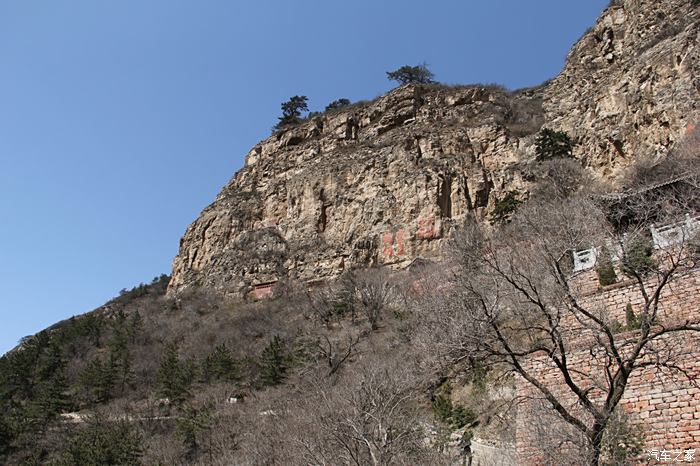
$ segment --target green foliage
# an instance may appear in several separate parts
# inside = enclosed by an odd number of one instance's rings
[[[290,359],[286,346],[280,337],[276,335],[270,342],[266,348],[264,349],[260,358],[260,374],[261,380],[264,385],[277,385],[281,383],[286,379],[291,360]]]
[[[617,276],[609,252],[607,248],[603,248],[597,260],[596,272],[598,276],[599,283],[602,287],[611,285],[617,282]]]
[[[154,277],[151,282],[151,285],[156,285],[163,288],[167,287],[170,281],[170,276],[166,274],[161,274],[161,275]]]
[[[452,427],[456,429],[460,429],[475,422],[478,419],[475,413],[469,409],[463,406],[458,406],[453,407],[451,418],[451,423]]]
[[[35,336],[23,340],[21,351],[16,351],[5,357],[6,358],[6,368],[3,380],[4,391],[7,397],[17,400],[24,400],[32,398],[36,379],[35,372],[44,351],[48,345],[49,341],[47,332],[41,332]]]
[[[42,357],[36,362],[36,377],[39,381],[48,379],[58,372],[62,371],[65,365],[62,346],[57,338],[52,338],[43,350],[42,353]]]
[[[181,361],[178,354],[177,346],[173,343],[168,343],[164,349],[159,369],[156,376],[159,389],[160,396],[167,398],[172,402],[177,404],[182,402],[191,395],[189,392],[194,374],[192,364],[186,361]]]
[[[511,216],[522,202],[519,198],[520,194],[519,190],[511,190],[501,199],[496,199],[495,206],[493,211],[490,216],[490,221],[492,224],[499,223],[504,223],[510,220]]]
[[[329,111],[340,109],[348,106],[352,104],[350,100],[345,98],[341,98],[334,101],[327,105],[325,109],[326,112]]]
[[[129,422],[93,422],[86,428],[81,430],[71,438],[67,449],[59,460],[49,463],[53,466],[133,466],[140,465],[143,452],[142,439],[140,434]]]
[[[131,359],[128,344],[135,334],[136,330],[128,321],[122,309],[120,309],[111,322],[112,336],[108,344],[110,352],[109,361],[110,369],[121,392],[123,395],[127,383],[129,383],[133,376],[131,369]]]
[[[43,332],[23,342],[23,349],[3,358],[2,373],[4,380],[0,385],[0,412],[14,412],[22,422],[15,427],[32,431],[45,429],[49,421],[53,419],[70,404],[65,376],[65,362],[61,340],[55,337],[49,337],[48,332]]]
[[[434,74],[427,68],[427,64],[424,63],[416,66],[411,66],[405,65],[396,70],[386,73],[389,80],[398,82],[402,85],[411,83],[416,84],[425,84],[434,83]]]
[[[626,323],[624,325],[615,318],[610,324],[610,329],[613,334],[617,333],[637,330],[641,328],[643,321],[642,316],[638,316],[635,314],[631,303],[627,303],[625,311],[625,319]]]
[[[148,293],[148,285],[142,283],[130,289],[124,288],[120,290],[119,295],[120,301],[125,302],[130,302],[134,299],[144,296]]]
[[[438,392],[434,397],[432,403],[433,410],[437,418],[444,423],[449,425],[452,429],[457,430],[474,423],[477,419],[476,414],[472,411],[464,406],[454,405],[450,397],[451,391],[451,387],[448,383],[440,388]]]
[[[88,364],[79,376],[79,384],[83,391],[87,396],[90,401],[98,403],[104,402],[110,399],[114,382],[114,374],[113,361],[110,359],[105,363],[98,357],[88,363]]]
[[[301,96],[295,95],[288,100],[288,101],[281,104],[282,116],[278,118],[278,122],[274,129],[278,130],[288,126],[297,124],[301,122],[301,118],[302,112],[308,111],[308,104],[307,106],[308,98],[305,96]]]
[[[433,411],[438,419],[444,422],[449,424],[452,414],[453,409],[453,405],[451,400],[449,396],[444,393],[438,393],[434,398],[432,402]]]
[[[101,337],[103,332],[105,321],[102,317],[92,313],[76,318],[72,318],[71,321],[72,325],[67,328],[66,331],[68,339],[75,340],[82,337],[86,337],[93,346],[98,347],[101,345]]]
[[[535,142],[536,148],[537,160],[547,160],[555,158],[559,158],[570,157],[572,152],[573,144],[567,133],[553,130],[547,128],[543,128],[538,135]]]
[[[473,388],[476,392],[481,393],[485,392],[487,387],[487,377],[489,370],[483,363],[477,360],[470,360],[470,380],[472,384]]]
[[[642,323],[640,318],[638,318],[634,312],[631,302],[626,305],[626,315],[625,313],[626,321],[626,330],[636,330],[640,328]]]
[[[622,260],[621,270],[628,276],[644,276],[657,270],[658,265],[652,256],[653,252],[653,244],[650,238],[642,237],[638,237],[629,241],[626,245]]]
[[[351,312],[352,304],[342,301],[338,301],[333,304],[333,313],[337,316],[341,317],[346,315]]]
[[[205,382],[209,383],[213,381],[226,381],[230,382],[239,379],[240,375],[240,369],[238,364],[225,344],[221,344],[214,349],[206,358],[202,365],[202,377]]]
[[[625,328],[623,324],[616,319],[614,319],[609,323],[610,331],[614,334],[616,334],[621,332],[625,330]]]
[[[68,386],[62,369],[41,380],[37,385],[36,393],[33,399],[26,407],[25,414],[28,419],[35,423],[39,429],[44,429],[48,423],[72,404],[68,395]]]
[[[614,270],[613,266],[607,266],[605,267],[601,267],[597,268],[597,272],[600,286],[608,286],[617,283],[617,277]]]
[[[138,311],[135,311],[131,316],[129,322],[127,330],[128,335],[131,341],[133,342],[138,334],[143,330],[143,319]]]
[[[14,439],[14,431],[9,420],[3,416],[0,419],[0,458],[10,452],[12,442]]]
[[[146,284],[142,283],[128,290],[125,288],[119,291],[119,297],[113,300],[114,301],[125,304],[129,303],[138,298],[151,294],[155,294],[159,295],[164,293],[170,280],[170,276],[162,273],[160,276],[154,277],[150,284]]]
[[[71,396],[75,388],[67,378],[66,364],[68,359],[81,355],[88,349],[90,344],[98,344],[103,327],[103,318],[95,314],[88,314],[84,316],[71,318],[35,335],[22,339],[18,349],[7,354],[0,358],[0,413],[3,421],[0,425],[0,455],[14,449],[27,448],[27,440],[37,438],[51,426],[60,413],[73,408],[73,400]]]
[[[184,408],[182,416],[177,420],[175,433],[175,437],[181,440],[187,452],[187,456],[191,459],[196,459],[200,451],[204,435],[210,432],[212,424],[212,407],[208,405],[200,409],[188,406]]]
[[[128,320],[122,309],[119,309],[110,323],[111,335],[107,345],[109,352],[106,358],[97,357],[89,362],[79,377],[79,386],[91,402],[101,403],[110,399],[117,388],[120,395],[125,392],[126,386],[130,384],[133,378],[131,355],[129,348],[129,341],[132,341],[139,330],[140,322],[140,316]]]

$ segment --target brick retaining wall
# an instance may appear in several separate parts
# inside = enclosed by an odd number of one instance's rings
[[[633,373],[621,404],[631,423],[640,427],[647,451],[653,449],[674,451],[696,449],[700,458],[700,388],[682,374],[653,367]],[[563,459],[557,464],[556,456],[562,458],[568,447],[571,458],[576,456],[574,444],[577,433],[568,428],[543,401],[537,389],[523,379],[518,382],[518,396],[525,400],[519,406],[516,439],[520,465],[567,464]],[[660,322],[665,324],[700,320],[700,271],[693,270],[669,283],[662,296],[659,314]],[[644,302],[637,286],[632,281],[585,294],[581,301],[588,308],[602,308],[613,318],[624,324],[627,304],[631,304],[638,315]],[[700,335],[688,332],[665,335],[656,345],[659,355],[672,357],[690,378],[700,382]],[[597,352],[594,340],[586,337],[586,332],[580,332],[580,336],[567,355],[571,365],[578,372],[573,378],[585,386],[605,383],[601,350]],[[574,412],[580,412],[573,395],[564,384],[560,373],[545,356],[529,358],[525,366],[536,374]],[[634,338],[636,331],[628,331],[615,336],[620,339]],[[590,276],[582,274],[576,279],[587,285],[592,281]],[[593,399],[602,396],[602,390],[593,389],[590,394]]]

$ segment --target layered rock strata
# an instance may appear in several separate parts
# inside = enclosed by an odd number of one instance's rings
[[[250,150],[243,167],[185,233],[173,265],[170,294],[197,284],[244,296],[257,286],[288,278],[309,282],[335,277],[349,268],[379,264],[402,268],[418,258],[441,258],[444,240],[468,213],[485,220],[498,200],[513,189],[527,195],[528,181],[524,168],[534,157],[534,136],[543,125],[570,133],[576,143],[574,153],[596,176],[613,177],[639,156],[658,156],[668,151],[697,119],[700,90],[698,11],[693,0],[624,0],[607,8],[594,26],[574,46],[560,75],[538,88],[512,92],[490,86],[406,85],[372,101],[316,116],[299,125],[276,133]]]

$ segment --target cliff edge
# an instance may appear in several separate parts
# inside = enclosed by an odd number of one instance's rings
[[[404,267],[417,259],[441,259],[443,241],[468,213],[486,220],[498,200],[514,189],[526,195],[529,180],[523,168],[535,158],[534,137],[543,126],[568,132],[575,142],[574,154],[595,176],[613,178],[638,156],[663,156],[697,119],[700,90],[698,7],[696,0],[626,0],[610,4],[593,27],[573,47],[559,76],[539,87],[511,92],[492,86],[407,85],[393,90],[380,98],[316,116],[297,126],[278,132],[254,147],[247,156],[245,165],[186,231],[174,262],[169,294],[194,285],[209,287],[228,294],[245,295],[256,288],[287,279],[310,282],[332,278],[353,267],[375,265]]]

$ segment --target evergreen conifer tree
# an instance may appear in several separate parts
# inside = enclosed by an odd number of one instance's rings
[[[403,85],[411,83],[418,84],[425,84],[434,83],[434,75],[428,68],[426,63],[415,66],[411,66],[405,65],[396,70],[386,73],[389,80],[396,81]]]
[[[261,379],[265,385],[277,385],[281,383],[286,379],[289,366],[289,358],[286,353],[284,342],[277,334],[263,351],[260,359]]]
[[[214,349],[211,354],[207,356],[203,364],[202,371],[203,380],[208,383],[214,381],[224,380],[225,381],[231,381],[236,380],[239,376],[239,368],[229,349],[225,344],[221,344]]]
[[[189,364],[180,360],[178,353],[177,346],[173,343],[169,343],[165,347],[157,375],[157,380],[159,387],[159,392],[162,397],[167,398],[175,403],[180,403],[186,399],[189,395],[189,390],[191,385],[193,373],[192,369]]]
[[[538,135],[535,141],[536,148],[537,160],[547,160],[555,158],[562,158],[571,156],[573,146],[573,142],[566,132],[557,131],[547,128],[543,128]]]

